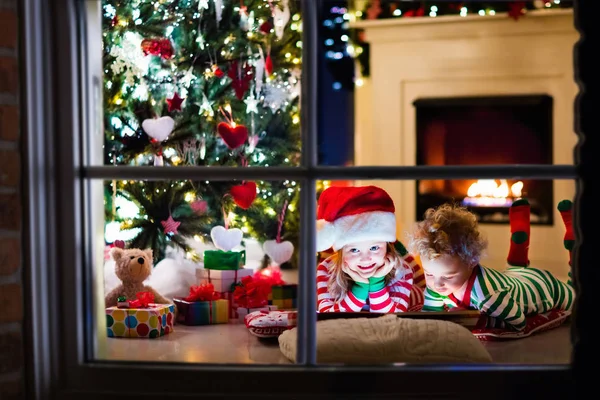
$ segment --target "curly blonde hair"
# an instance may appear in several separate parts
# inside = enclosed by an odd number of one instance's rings
[[[353,282],[352,278],[342,270],[343,256],[343,248],[331,255],[331,263],[329,267],[330,276],[328,282],[328,291],[336,302],[345,297],[350,287],[351,282]],[[385,282],[386,286],[394,277],[403,278],[408,270],[404,266],[404,262],[402,257],[395,248],[393,243],[388,242],[386,255],[390,255],[391,261],[396,263],[396,267],[391,270],[385,277]]]
[[[471,266],[476,265],[484,254],[488,243],[478,228],[478,224],[476,216],[464,207],[454,203],[445,203],[436,208],[430,208],[425,213],[423,221],[417,222],[409,235],[408,247],[413,254],[417,254],[424,258],[431,260],[448,256],[459,259],[464,264]]]

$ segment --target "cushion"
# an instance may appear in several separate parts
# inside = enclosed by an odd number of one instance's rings
[[[252,312],[246,315],[244,319],[245,324],[251,334],[261,338],[277,337],[287,330],[294,328],[296,325],[296,321],[297,311],[261,311]]]
[[[440,320],[400,318],[394,315],[387,314],[377,318],[355,318],[335,319],[318,321],[316,325],[317,335],[317,362],[324,363],[364,364],[387,363],[491,363],[492,358],[481,342],[466,328],[453,322]],[[297,328],[282,332],[278,339],[281,351],[292,363],[296,360]]]
[[[489,327],[490,323],[484,319],[479,322],[477,327],[471,331],[479,340],[496,340],[519,339],[528,337],[534,334],[549,330],[557,327],[567,320],[571,313],[567,311],[551,310],[551,311],[526,318],[526,327],[521,331],[516,331],[505,328]]]

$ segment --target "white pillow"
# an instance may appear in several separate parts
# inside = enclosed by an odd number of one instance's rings
[[[401,318],[388,314],[377,318],[358,318],[325,320],[317,322],[317,362],[324,364],[370,364],[393,363],[488,363],[492,362],[491,356],[480,341],[466,328],[453,322],[424,319]],[[282,333],[278,338],[281,352],[293,363],[296,359],[296,349],[297,327]]]

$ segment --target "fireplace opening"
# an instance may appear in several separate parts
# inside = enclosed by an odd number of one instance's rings
[[[552,142],[552,97],[545,95],[521,95],[515,96],[440,98],[418,99],[413,103],[416,109],[417,133],[417,165],[493,165],[516,164],[552,164],[553,147]],[[488,180],[467,179],[462,180],[417,180],[416,219],[421,220],[426,210],[446,202],[458,202],[473,211],[481,223],[509,224],[508,211],[513,201],[524,196],[531,203],[531,223],[538,225],[553,225],[553,180],[524,180],[504,179]]]

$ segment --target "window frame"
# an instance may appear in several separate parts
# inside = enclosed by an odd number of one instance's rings
[[[318,15],[322,0],[303,0],[302,167],[236,168],[214,168],[92,167],[83,165],[84,143],[77,132],[90,130],[89,112],[79,106],[88,95],[81,79],[86,66],[82,65],[84,38],[79,27],[81,12],[76,6],[77,0],[24,0],[20,3],[24,148],[24,229],[25,233],[24,270],[26,307],[27,385],[31,398],[90,399],[110,397],[144,398],[213,397],[217,395],[280,397],[294,393],[297,397],[340,396],[350,398],[378,395],[385,398],[403,395],[450,398],[485,392],[487,397],[503,397],[531,392],[537,395],[568,396],[575,382],[581,383],[581,374],[573,374],[598,358],[598,343],[591,333],[592,287],[599,278],[590,246],[583,238],[593,236],[592,218],[581,218],[593,213],[598,203],[591,190],[596,147],[592,132],[598,125],[594,117],[594,105],[600,104],[598,87],[591,84],[594,69],[586,68],[594,58],[599,39],[591,34],[598,29],[589,16],[596,14],[589,2],[574,2],[575,25],[581,36],[574,49],[575,77],[580,89],[575,105],[576,119],[575,128],[580,140],[574,151],[575,165],[519,165],[452,167],[327,167],[316,165],[318,107],[317,84]],[[207,180],[295,178],[302,184],[300,215],[315,215],[315,181],[321,179],[401,179],[406,180],[448,178],[576,179],[575,226],[578,237],[573,259],[578,295],[572,330],[572,364],[535,366],[513,365],[338,366],[316,364],[316,269],[314,265],[314,218],[305,218],[301,225],[300,244],[299,339],[298,365],[254,365],[142,363],[90,360],[94,321],[89,323],[93,302],[86,250],[89,238],[88,179],[181,179],[197,177],[200,172]],[[130,381],[153,382],[144,393],[136,390]]]

